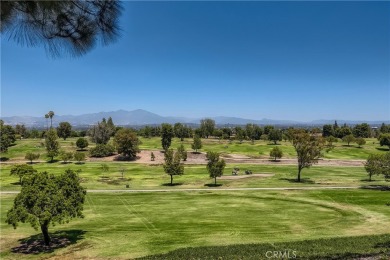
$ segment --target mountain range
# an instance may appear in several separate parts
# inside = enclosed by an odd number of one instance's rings
[[[199,124],[201,118],[171,117],[172,116],[166,117],[141,109],[130,111],[120,110],[109,112],[104,112],[76,115],[55,115],[53,118],[53,126],[57,126],[59,122],[68,122],[75,126],[88,126],[93,125],[105,118],[112,117],[114,124],[124,126],[157,125],[163,123],[168,123],[173,124],[178,122],[188,124]],[[294,125],[314,125],[333,124],[335,120],[316,120],[308,122],[303,122],[288,120],[281,120],[263,119],[259,120],[234,117],[219,116],[217,117],[209,117],[215,121],[217,125],[243,125],[250,123],[261,125],[281,125],[285,126]],[[13,116],[9,117],[0,117],[5,123],[10,125],[23,124],[27,127],[45,127],[47,123],[45,117],[21,116]],[[365,122],[371,125],[377,125],[382,124],[383,121],[364,121],[342,120],[337,120],[339,125],[344,124],[352,125]],[[390,123],[388,119],[385,123]]]

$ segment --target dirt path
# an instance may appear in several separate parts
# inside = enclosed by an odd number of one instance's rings
[[[282,159],[275,161],[268,159],[254,159],[249,157],[245,155],[235,154],[230,154],[226,156],[221,156],[227,163],[232,164],[249,164],[272,165],[297,165],[297,159]],[[160,164],[164,163],[164,153],[159,150],[142,150],[137,156],[135,160],[130,161],[126,161],[127,163],[156,164]],[[356,167],[360,167],[364,165],[365,160],[353,160],[331,159],[322,159],[315,165],[322,166],[337,166]],[[205,153],[196,153],[188,152],[187,154],[188,156],[187,161],[183,162],[186,164],[206,164],[207,162]],[[111,162],[116,161],[120,162],[121,160],[120,156],[116,155],[102,158],[88,158],[86,162]],[[29,162],[26,160],[10,160],[1,162],[0,164],[9,164],[24,163]],[[151,161],[151,151],[155,156],[154,161]],[[42,163],[47,161],[41,160],[36,162]]]

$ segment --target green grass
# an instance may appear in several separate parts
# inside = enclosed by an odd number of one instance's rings
[[[157,165],[153,166],[140,164],[119,162],[111,162],[107,163],[110,172],[104,173],[99,169],[101,163],[90,162],[80,165],[72,163],[68,164],[58,163],[37,163],[32,166],[39,171],[46,171],[50,173],[57,174],[63,173],[66,169],[81,170],[80,175],[82,179],[82,185],[89,189],[124,189],[126,185],[130,185],[130,189],[169,189],[192,188],[207,188],[207,184],[213,183],[213,179],[210,179],[205,165],[186,165],[183,176],[174,176],[174,182],[175,186],[166,186],[170,181],[169,175],[165,174],[162,165]],[[245,175],[244,170],[250,170],[254,173],[270,173],[275,175],[268,177],[257,177],[253,176],[242,179],[224,180],[217,178],[217,183],[222,184],[222,188],[251,187],[287,187],[324,186],[354,186],[377,185],[390,185],[385,181],[383,176],[373,176],[373,182],[367,182],[367,174],[363,167],[333,167],[317,166],[302,170],[303,183],[295,183],[297,171],[297,166],[277,165],[268,165],[228,164],[224,171],[224,175],[230,176],[234,167],[240,167],[240,175]],[[1,168],[0,177],[0,189],[4,191],[9,190],[20,190],[19,179],[17,176],[10,176],[10,172],[11,164],[3,164]],[[121,167],[126,168],[123,180],[120,171]]]
[[[359,259],[365,257],[382,257],[382,259],[388,259],[390,250],[390,234],[381,235],[350,237],[324,239],[306,240],[294,242],[265,243],[259,244],[251,244],[220,246],[215,246],[188,248],[178,249],[165,254],[160,254],[139,258],[144,260],[155,259],[168,259],[172,260],[179,259],[219,259],[269,259],[272,257],[278,259],[296,258],[317,260],[320,259]]]
[[[217,151],[224,155],[233,154],[240,154],[255,158],[269,158],[269,152],[275,146],[264,141],[255,141],[253,145],[250,141],[244,141],[241,145],[238,141],[229,142],[225,140],[220,141],[215,139],[202,139],[203,146],[200,151]],[[356,144],[352,144],[348,147],[344,142],[335,143],[335,148],[329,152],[324,152],[324,158],[329,159],[367,159],[368,155],[372,153],[382,153],[388,150],[387,147],[380,147],[376,139],[370,138],[362,148],[358,148]],[[10,147],[8,153],[2,153],[1,157],[6,158],[10,161],[17,160],[23,160],[26,153],[30,151],[41,154],[40,160],[47,160],[46,155],[46,151],[42,143],[44,143],[44,139],[25,139],[23,140],[18,140],[14,146]],[[139,149],[148,150],[161,150],[161,139],[157,137],[153,138],[141,138],[142,143]],[[296,158],[296,153],[291,143],[283,141],[278,145],[282,150],[284,155],[283,158]],[[75,145],[77,138],[69,138],[65,141],[59,138],[61,149],[68,151],[76,151],[77,147]],[[174,138],[171,147],[175,149],[183,143],[187,151],[192,151],[191,147],[192,139],[188,138],[181,142],[178,138]],[[89,149],[95,145],[90,143]]]
[[[25,258],[30,259],[53,256],[70,259],[79,258],[90,258],[95,259],[106,258],[125,259],[165,253],[182,248],[205,246],[225,246],[236,245],[228,249],[237,253],[240,244],[293,242],[290,244],[276,244],[275,248],[282,248],[286,245],[294,246],[302,256],[312,256],[316,248],[321,255],[349,253],[354,246],[348,241],[355,241],[347,237],[344,243],[335,243],[309,242],[306,247],[303,240],[324,239],[328,238],[386,234],[390,234],[390,208],[385,205],[389,200],[389,192],[370,190],[318,190],[314,191],[260,191],[144,193],[88,194],[84,208],[85,218],[73,220],[67,224],[51,227],[49,232],[61,232],[73,237],[74,244],[47,254],[27,255],[12,253],[11,249],[19,245],[21,240],[39,233],[26,224],[21,224],[16,230],[5,224],[6,211],[11,207],[14,195],[1,195],[1,259]],[[355,253],[362,253],[366,247],[371,249],[366,253],[375,253],[388,248],[389,236],[382,236],[375,241],[379,244],[382,242],[387,244],[374,249],[374,240],[369,238],[363,245],[357,239]],[[204,260],[209,249],[186,249],[169,254],[165,259],[178,259],[185,252],[190,252]],[[217,250],[225,259],[229,259],[229,251]],[[218,255],[212,254],[212,259]]]

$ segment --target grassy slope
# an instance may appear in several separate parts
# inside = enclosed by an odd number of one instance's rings
[[[383,259],[388,259],[390,250],[389,251],[390,238],[390,234],[381,235],[350,237],[323,239],[307,240],[292,242],[264,243],[260,244],[250,244],[223,246],[214,246],[178,249],[165,254],[160,254],[139,258],[144,260],[157,259],[166,259],[175,260],[186,259],[190,260],[195,259],[241,259],[270,259],[271,257],[275,259],[284,259],[293,258],[318,260],[321,259],[360,259],[364,257],[380,257]]]
[[[169,252],[176,249],[188,247],[257,243],[270,243],[322,238],[382,234],[390,234],[390,208],[385,205],[389,198],[389,192],[367,190],[320,190],[316,191],[274,191],[204,192],[152,193],[130,194],[88,194],[85,206],[85,219],[74,220],[67,224],[49,228],[51,232],[66,231],[80,234],[77,243],[66,248],[59,249],[48,255],[55,255],[71,259],[84,257],[95,258],[130,258]],[[16,231],[4,223],[6,212],[11,206],[14,195],[3,195],[1,200],[2,204],[0,226],[2,234],[0,258],[11,259],[19,257],[9,250],[18,245],[18,240],[37,233],[28,224],[21,224]],[[23,258],[35,258],[40,256],[29,255]],[[326,245],[321,247],[322,252],[326,251]],[[300,250],[306,249],[300,245]]]

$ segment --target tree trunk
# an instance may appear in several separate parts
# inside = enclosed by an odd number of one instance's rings
[[[170,175],[171,179],[171,186],[173,183],[173,177],[174,176]]]
[[[20,175],[20,179],[19,182],[21,186],[22,183],[22,177]]]
[[[44,242],[46,246],[49,246],[51,241],[51,239],[48,232],[48,224],[44,223],[46,224],[41,225],[41,230],[44,238]]]
[[[301,168],[299,168],[298,171],[298,176],[297,181],[300,182],[301,180]]]
[[[369,174],[369,180],[371,183],[372,179],[372,174]]]
[[[217,185],[216,182],[216,177],[214,177],[215,181],[215,187]]]

